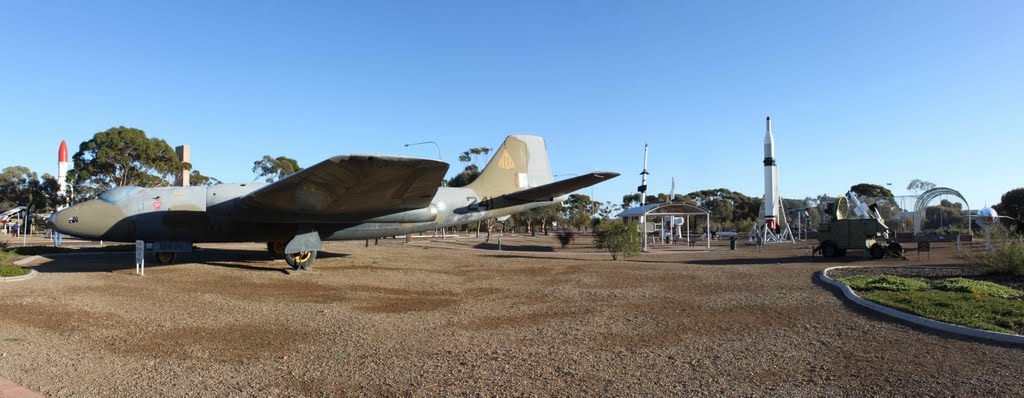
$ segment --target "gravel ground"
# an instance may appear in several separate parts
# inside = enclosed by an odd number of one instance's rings
[[[145,278],[136,276],[130,253],[59,257],[34,265],[41,274],[30,281],[0,284],[0,376],[51,396],[252,396],[423,395],[811,395],[1024,396],[1020,367],[1024,349],[972,341],[910,327],[846,304],[837,294],[816,282],[815,272],[837,263],[811,260],[801,245],[729,252],[717,241],[714,250],[667,250],[616,263],[586,250],[587,238],[581,238],[568,250],[554,249],[554,237],[518,238],[505,236],[502,251],[480,250],[482,240],[417,241],[407,246],[390,239],[365,248],[363,242],[330,243],[316,262],[318,272],[287,275],[282,261],[270,262],[259,245],[213,245],[170,266],[148,266]],[[929,261],[892,262],[898,264],[949,264],[950,248],[937,247]],[[843,264],[874,264],[850,257]]]

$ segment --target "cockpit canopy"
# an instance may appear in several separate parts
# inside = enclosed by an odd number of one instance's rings
[[[116,204],[117,203],[129,195],[131,191],[135,190],[138,187],[134,186],[119,186],[111,189],[105,192],[99,196],[99,199],[112,204]]]

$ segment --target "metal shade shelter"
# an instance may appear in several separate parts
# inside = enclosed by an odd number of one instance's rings
[[[706,225],[710,231],[706,234],[707,240],[707,246],[709,249],[711,244],[710,223],[710,214],[709,210],[690,204],[677,202],[675,203],[654,203],[627,209],[616,215],[616,217],[627,221],[638,220],[646,220],[650,217],[658,217],[663,221],[664,217],[686,216],[686,238],[689,243],[690,240],[690,216],[704,216],[706,220]],[[644,230],[644,243],[646,248],[647,235],[646,224],[641,225]]]

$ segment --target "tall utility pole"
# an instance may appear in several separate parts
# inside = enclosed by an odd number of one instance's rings
[[[648,144],[645,143],[643,167],[643,171],[640,173],[642,177],[642,184],[637,188],[640,195],[640,203],[642,210],[646,203],[647,177],[648,173],[647,169],[648,151]],[[644,209],[640,217],[640,222],[642,226],[642,252],[648,252],[647,236],[646,213],[646,209]]]

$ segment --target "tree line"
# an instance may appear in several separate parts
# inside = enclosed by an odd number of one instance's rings
[[[204,175],[189,163],[180,161],[172,147],[162,139],[148,136],[142,129],[120,126],[96,133],[91,139],[81,143],[73,157],[73,169],[68,171],[67,182],[73,194],[69,199],[78,202],[90,199],[116,186],[171,186],[180,170],[189,170],[191,185],[214,185],[222,182],[216,178]],[[584,194],[573,194],[560,206],[548,206],[516,214],[506,226],[535,233],[547,233],[556,221],[563,229],[590,230],[598,223],[614,216],[617,212],[639,205],[641,193],[623,195],[621,203],[599,202]],[[646,203],[662,203],[676,201],[693,204],[708,209],[714,229],[744,232],[750,229],[759,215],[764,198],[748,196],[725,188],[718,188],[671,195],[663,193],[645,196]],[[57,178],[47,173],[42,175],[22,166],[9,166],[0,171],[0,206],[6,209],[19,205],[28,206],[33,213],[48,213],[67,203],[59,203]],[[852,186],[851,190],[871,203],[875,203],[884,219],[900,221],[901,209],[890,190],[880,185],[863,183]],[[302,170],[297,160],[283,156],[265,155],[253,163],[254,180],[275,181]],[[474,147],[461,153],[458,160],[465,164],[463,170],[444,182],[446,186],[457,187],[467,185],[477,178],[492,149],[487,147]],[[1003,195],[1000,203],[993,207],[1002,215],[1012,217],[1019,230],[1024,230],[1024,188],[1018,188]],[[807,208],[812,223],[820,222],[824,205],[836,201],[835,197],[824,194],[802,199],[782,199],[786,209]],[[939,205],[929,207],[926,216],[927,228],[962,217],[960,204],[942,200]],[[923,192],[936,186],[931,182],[915,179],[906,188],[912,192]],[[697,217],[693,220],[699,228],[705,222]],[[488,222],[488,230],[495,223]]]

